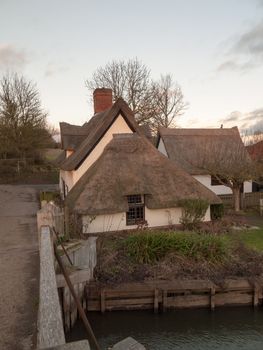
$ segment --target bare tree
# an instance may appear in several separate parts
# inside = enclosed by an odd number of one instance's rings
[[[223,141],[215,139],[212,141],[203,141],[194,152],[198,152],[199,147],[202,147],[203,151],[202,163],[201,168],[217,180],[219,184],[221,184],[230,188],[233,194],[235,211],[240,211],[240,195],[245,181],[251,180],[257,176],[258,169],[250,157],[240,138],[229,137]]]
[[[183,114],[188,106],[188,103],[184,101],[184,97],[181,88],[178,84],[174,82],[171,75],[167,74],[168,75],[162,75],[159,81],[152,83],[153,89],[153,99],[154,107],[153,105],[154,114],[152,118],[154,127],[162,126],[167,128],[168,127],[175,127],[175,118]]]
[[[255,144],[263,140],[263,132],[262,130],[258,130],[254,131],[250,129],[246,129],[248,130],[244,130],[241,136],[244,143],[247,146]]]
[[[143,121],[149,117],[143,113],[145,105],[145,110],[147,110],[147,103],[151,102],[149,96],[151,92],[150,75],[150,70],[136,58],[128,60],[127,62],[123,60],[114,60],[108,63],[103,67],[99,67],[93,74],[91,79],[86,80],[86,85],[91,92],[97,88],[104,87],[111,88],[113,92],[113,97],[115,101],[121,96],[128,104],[133,111],[139,123],[143,123]]]
[[[184,101],[184,98],[180,86],[174,82],[170,74],[161,77],[159,81],[154,81],[150,79],[150,70],[141,62],[136,58],[127,61],[119,60],[115,60],[110,62],[103,67],[99,67],[93,74],[91,79],[86,80],[86,85],[91,93],[95,88],[102,87],[112,88],[114,100],[121,96],[126,101],[134,113],[138,124],[149,124],[154,132],[161,126],[168,126],[174,124],[176,116],[183,114],[187,105]]]
[[[19,76],[16,74],[5,74],[0,81],[0,140],[2,157],[6,157],[9,155],[14,155],[20,157],[24,157],[31,152],[35,152],[36,149],[44,146],[50,139],[50,135],[47,129],[46,120],[46,114],[41,107],[40,97],[35,85],[31,81],[27,81],[23,76]]]

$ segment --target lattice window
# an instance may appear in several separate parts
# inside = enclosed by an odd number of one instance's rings
[[[145,214],[144,207],[144,203],[143,196],[139,195],[129,195],[127,197],[129,208],[128,212],[126,214],[126,224],[128,225],[132,225],[144,222],[144,212]]]

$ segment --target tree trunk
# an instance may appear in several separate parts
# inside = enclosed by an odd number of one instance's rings
[[[233,191],[234,203],[234,209],[236,212],[240,211],[240,188],[233,188],[232,191]]]

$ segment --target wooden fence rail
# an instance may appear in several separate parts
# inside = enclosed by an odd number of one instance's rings
[[[260,205],[260,199],[263,199],[263,192],[252,192],[250,193],[242,193],[240,199],[241,197],[241,208],[244,209],[250,208],[253,207],[259,207]],[[228,194],[226,195],[219,195],[219,196],[222,200],[223,204],[227,207],[231,207],[231,209],[234,205],[233,195],[232,194]]]
[[[263,281],[258,281],[254,283],[250,283],[246,280],[226,280],[223,286],[219,286],[209,281],[197,280],[184,280],[169,282],[161,281],[141,283],[133,283],[107,288],[100,287],[95,283],[87,285],[86,290],[86,303],[88,311],[100,311],[102,312],[114,310],[128,310],[153,309],[154,312],[163,311],[170,308],[182,308],[209,307],[212,309],[219,306],[234,305],[252,305],[256,306],[262,303],[262,293]]]

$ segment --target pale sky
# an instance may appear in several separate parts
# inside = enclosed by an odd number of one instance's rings
[[[49,113],[48,121],[56,127],[61,120],[74,124],[82,124],[92,116],[92,108],[85,82],[97,67],[102,66],[113,59],[127,59],[136,57],[150,68],[152,77],[157,78],[162,74],[171,73],[173,77],[181,86],[186,100],[190,105],[188,111],[177,121],[180,127],[219,127],[222,123],[226,128],[237,125],[241,128],[263,129],[263,0],[113,0],[0,0],[0,76],[8,70],[21,72],[29,79],[36,82],[41,95],[43,106]]]

